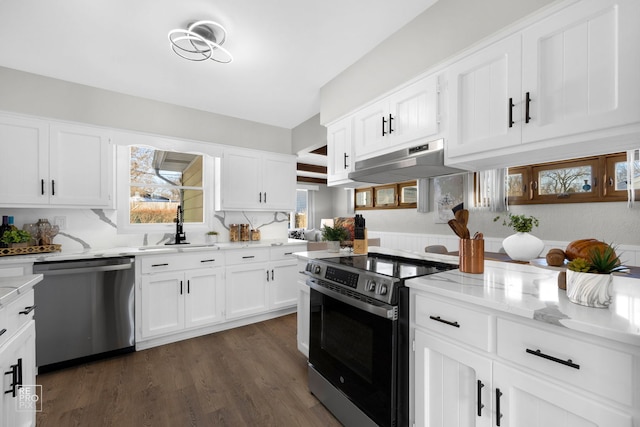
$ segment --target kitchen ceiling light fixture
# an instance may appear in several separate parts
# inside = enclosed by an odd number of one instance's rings
[[[210,59],[217,62],[224,63],[232,63],[233,57],[229,51],[221,46],[226,41],[227,33],[224,27],[216,22],[208,20],[192,22],[187,29],[176,29],[169,31],[168,36],[171,48],[178,56],[191,61],[202,61]]]

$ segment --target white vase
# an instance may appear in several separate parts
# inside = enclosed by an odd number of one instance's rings
[[[518,261],[525,261],[527,262],[538,257],[542,251],[544,247],[543,241],[527,232],[518,232],[508,237],[503,240],[503,247],[508,256],[512,259]]]
[[[611,302],[610,286],[611,286],[611,274],[599,274],[580,272],[576,272],[571,270],[567,270],[566,275],[566,288],[567,296],[571,302],[590,307],[603,308],[607,308]]]
[[[327,241],[327,252],[336,253],[338,253],[340,250],[340,241]]]

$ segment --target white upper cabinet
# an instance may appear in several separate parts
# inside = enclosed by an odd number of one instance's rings
[[[0,186],[0,202],[2,206],[21,207],[48,205],[71,207],[97,207],[107,208],[113,206],[113,151],[108,132],[102,129],[19,117],[0,116],[0,146],[5,154],[0,160],[0,178],[11,185]]]
[[[353,117],[354,121],[354,145],[355,159],[359,160],[383,154],[410,146],[414,142],[438,134],[439,128],[438,95],[439,83],[437,75],[432,75],[421,79],[410,85],[355,113]]]
[[[520,144],[520,134],[519,125],[514,126],[519,114],[521,78],[521,36],[515,35],[494,44],[452,65],[449,71],[451,77],[450,86],[450,94],[452,102],[450,129],[450,137],[447,144],[447,152],[450,157],[500,148]]]
[[[637,80],[640,67],[640,26],[637,21],[640,16],[640,3],[636,0],[590,0],[562,10],[523,31],[523,88],[526,114],[526,93],[529,93],[529,121],[525,120],[522,133],[523,143],[628,124],[640,120],[640,85]]]
[[[296,165],[295,156],[263,152],[246,149],[225,149],[216,181],[216,210],[278,210],[289,211],[295,208]]]
[[[351,182],[348,178],[348,174],[353,170],[352,132],[353,118],[350,116],[327,127],[327,139],[328,183],[329,186],[343,184]]]
[[[637,19],[640,14],[640,3],[636,0],[583,0],[559,5],[555,12],[528,25],[518,32],[491,44],[452,64],[449,69],[451,101],[451,128],[446,150],[446,163],[473,169],[505,167],[620,151],[629,148],[630,141],[640,135],[640,85],[637,75],[640,64],[640,50],[637,45],[640,35]]]

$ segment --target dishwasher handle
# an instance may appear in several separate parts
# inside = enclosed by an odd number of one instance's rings
[[[133,262],[128,264],[109,265],[103,266],[94,266],[74,268],[41,271],[38,273],[48,276],[60,275],[77,274],[97,272],[115,271],[122,270],[127,270],[132,268]]]

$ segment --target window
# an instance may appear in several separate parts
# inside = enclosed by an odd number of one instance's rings
[[[290,221],[289,228],[303,228],[307,230],[309,222],[309,191],[306,189],[296,189],[296,211],[292,213]]]
[[[627,164],[625,152],[615,154],[519,167],[509,169],[506,181],[506,192],[510,204],[539,204],[613,201],[626,201]],[[636,162],[634,176],[640,177],[640,162]]]
[[[355,189],[355,210],[376,209],[417,208],[417,182],[413,181],[400,183],[384,185],[366,188]]]

